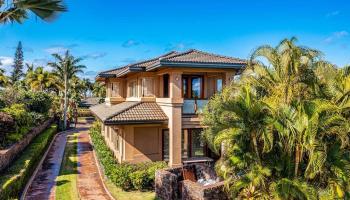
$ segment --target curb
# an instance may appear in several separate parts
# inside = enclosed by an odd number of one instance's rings
[[[105,179],[102,175],[102,170],[100,166],[100,164],[97,158],[96,153],[94,149],[94,147],[90,136],[88,132],[88,135],[90,142],[92,146],[94,159],[97,166],[99,175],[103,186],[104,188],[104,189],[108,195],[112,200],[116,200],[111,194],[105,184]]]

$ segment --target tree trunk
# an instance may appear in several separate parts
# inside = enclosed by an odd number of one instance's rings
[[[68,86],[67,81],[67,75],[65,75],[64,80],[64,88],[65,86],[64,91],[64,114],[63,112],[64,118],[63,116],[64,120],[64,130],[66,130],[67,126],[67,90],[68,92],[67,84]]]
[[[300,151],[300,145],[298,145],[296,146],[295,157],[295,165],[294,176],[297,177],[299,168],[300,158],[301,154],[300,156],[301,149]]]
[[[259,164],[261,164],[260,156],[259,153],[257,141],[256,135],[254,132],[252,135],[253,146],[258,160]]]

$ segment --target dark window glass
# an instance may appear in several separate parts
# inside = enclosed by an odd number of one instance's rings
[[[191,81],[191,86],[192,90],[191,97],[194,98],[201,98],[202,86],[202,78],[200,77],[193,77]]]
[[[217,79],[216,82],[216,91],[219,92],[221,91],[223,86],[222,79]]]
[[[169,131],[168,129],[164,129],[163,132],[163,138],[162,136],[163,142],[162,150],[163,152],[163,160],[169,160]]]
[[[187,77],[186,77],[182,79],[182,89],[183,97],[186,98],[188,97],[188,81]]]
[[[169,76],[170,75],[167,74],[163,75],[163,96],[164,98],[168,98],[169,96]]]
[[[204,152],[204,143],[201,138],[201,129],[191,129],[191,156],[194,157],[201,157],[205,155]]]

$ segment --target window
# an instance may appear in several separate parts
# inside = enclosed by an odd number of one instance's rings
[[[119,83],[111,83],[111,96],[114,97],[118,96],[119,94]]]
[[[203,77],[201,76],[183,76],[182,81],[182,93],[184,98],[190,98],[194,99],[195,98],[199,98],[197,99],[203,98]]]
[[[200,157],[207,156],[207,145],[202,141],[201,137],[201,133],[202,129],[184,129],[182,130],[181,149],[182,159],[193,157]],[[162,150],[163,160],[168,160],[169,158],[169,130],[167,129],[163,129],[162,136]]]
[[[163,97],[165,98],[169,98],[169,76],[170,75],[166,74],[164,75],[163,76]]]
[[[190,132],[191,144],[190,142],[191,150],[191,157],[200,157],[205,156],[204,150],[205,146],[204,143],[201,138],[201,129],[191,129]]]
[[[119,131],[114,129],[113,134],[112,132],[113,136],[112,139],[114,146],[115,150],[119,151],[119,134],[118,133]]]
[[[221,78],[217,78],[219,79],[216,79],[216,92],[221,92],[222,91],[223,83]]]
[[[153,87],[153,79],[151,78],[143,78],[142,81],[142,92],[143,92],[142,96],[147,97],[152,96],[154,95],[153,90],[154,92]]]
[[[137,81],[133,81],[129,83],[129,97],[137,97]]]

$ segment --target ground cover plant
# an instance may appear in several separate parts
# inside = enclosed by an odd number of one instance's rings
[[[0,173],[1,178],[0,181],[0,199],[7,199],[18,198],[21,191],[31,176],[38,162],[40,161],[41,157],[47,148],[55,133],[56,133],[57,127],[56,125],[53,125],[47,129],[35,138],[32,142],[11,165],[8,169],[5,170]]]
[[[74,200],[79,199],[79,197],[77,189],[77,180],[78,172],[77,168],[78,164],[77,145],[78,141],[78,133],[76,133],[71,135],[67,136],[67,142],[65,150],[63,159],[61,165],[59,176],[57,177],[56,186],[56,196],[55,196],[57,200]]]
[[[232,198],[249,199],[350,199],[350,163],[349,138],[350,72],[349,67],[339,68],[323,60],[322,55],[319,51],[302,46],[297,46],[295,38],[282,40],[277,47],[263,46],[256,49],[249,60],[246,68],[240,78],[211,99],[203,114],[204,119],[203,124],[207,126],[204,132],[204,137],[214,150],[222,152],[223,156],[216,166],[218,172],[226,181],[226,187]]]
[[[120,188],[125,191],[130,191],[135,190],[143,191],[152,190],[153,188],[155,176],[155,171],[164,168],[168,165],[164,162],[149,162],[137,164],[129,164],[127,163],[119,164],[116,160],[111,150],[107,146],[101,133],[101,127],[99,122],[95,122],[90,130],[90,134],[93,144],[95,150],[104,172],[107,178],[116,186]]]

